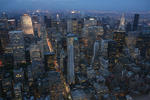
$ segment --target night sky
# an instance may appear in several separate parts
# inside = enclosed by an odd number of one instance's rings
[[[123,11],[150,11],[150,0],[0,0],[0,9],[14,10],[25,9],[25,10],[28,9],[70,9],[87,10],[106,10]]]

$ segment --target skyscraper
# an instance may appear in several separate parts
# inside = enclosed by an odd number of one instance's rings
[[[96,42],[95,40],[93,53],[92,62],[91,63],[93,64],[96,54],[97,55],[99,48],[100,45],[98,39]]]
[[[116,31],[118,32],[114,32],[113,35],[113,41],[114,39],[117,43],[118,48],[120,53],[121,53],[125,44],[125,39],[126,35],[125,31]]]
[[[40,48],[38,44],[32,44],[30,47],[30,57],[32,62],[35,61],[41,61],[42,60],[41,57],[41,53]]]
[[[21,21],[22,29],[24,33],[25,34],[29,34],[34,35],[33,27],[32,23],[32,19],[31,18],[28,14],[24,14],[21,18]]]
[[[102,57],[101,55],[100,59],[101,67],[106,68],[109,66],[111,68],[115,62],[116,61],[116,57],[119,56],[117,42],[113,40],[109,39],[101,39],[101,44],[100,49]]]
[[[132,26],[130,22],[128,22],[126,26],[126,32],[128,32],[132,30]]]
[[[139,19],[139,14],[135,14],[134,17],[133,27],[133,31],[137,31],[138,27]]]
[[[123,30],[124,32],[125,28],[125,19],[124,14],[123,14],[120,21],[119,30]]]
[[[74,19],[69,19],[67,22],[67,32],[70,33],[70,32],[73,33],[77,34],[78,32],[78,21],[75,17]]]
[[[3,50],[2,46],[1,39],[0,40],[0,53],[1,55]]]
[[[52,23],[51,18],[47,16],[44,16],[44,22],[46,26],[46,28],[50,28],[52,25],[51,26]]]
[[[67,32],[72,32],[72,22],[73,21],[69,20],[67,22]]]
[[[67,80],[69,84],[74,83],[75,79],[74,70],[74,44],[73,46],[74,42],[74,39],[75,35],[73,34],[68,34],[67,39],[67,54],[68,58],[67,65]]]
[[[25,59],[25,52],[24,43],[23,32],[21,31],[11,31],[9,32],[10,42],[13,52],[14,64],[15,65],[22,63],[25,63],[26,62]]]

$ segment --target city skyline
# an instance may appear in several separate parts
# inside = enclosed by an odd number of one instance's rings
[[[150,1],[146,0],[125,0],[127,1],[119,0],[82,0],[0,0],[0,100],[150,100],[150,6],[149,8]]]

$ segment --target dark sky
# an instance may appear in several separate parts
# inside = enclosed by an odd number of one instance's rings
[[[106,10],[123,11],[150,11],[150,0],[0,0],[0,9],[11,9],[16,10],[23,9],[74,9],[91,10]]]

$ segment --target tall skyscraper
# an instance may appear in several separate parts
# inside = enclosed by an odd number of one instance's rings
[[[4,51],[2,50],[1,49],[5,49],[9,42],[9,38],[8,31],[7,30],[3,30],[2,28],[2,30],[0,29],[0,52]]]
[[[60,24],[60,17],[58,13],[56,16],[57,25],[58,24]]]
[[[138,27],[139,19],[139,14],[135,14],[134,17],[133,27],[133,31],[137,31]]]
[[[28,14],[24,14],[21,18],[21,21],[22,29],[24,33],[25,34],[29,34],[34,35],[33,27],[32,23],[32,19],[31,18]]]
[[[132,31],[132,26],[130,22],[128,22],[126,26],[126,32]]]
[[[94,60],[98,52],[99,48],[100,45],[98,39],[97,42],[96,40],[94,44],[93,55],[91,64],[95,63],[94,62]]]
[[[72,19],[72,32],[76,34],[78,33],[78,20],[76,19]]]
[[[100,62],[102,67],[107,68],[109,66],[111,69],[112,67],[116,62],[116,57],[119,56],[119,50],[118,49],[117,42],[113,40],[109,39],[101,39],[101,44],[100,49],[102,57],[101,55],[100,60]]]
[[[72,22],[73,21],[69,20],[67,22],[67,32],[69,32],[67,33],[72,32]]]
[[[125,28],[125,19],[124,14],[123,14],[120,21],[119,30],[123,30],[124,32]]]
[[[52,23],[51,18],[47,16],[44,16],[44,22],[46,26],[46,28],[50,28],[52,25],[51,26]]]
[[[67,39],[67,54],[68,58],[66,59],[68,59],[67,64],[67,80],[69,84],[74,83],[75,79],[74,70],[74,39],[75,35],[73,34],[68,34]]]
[[[102,56],[107,57],[108,57],[108,45],[110,40],[107,40],[101,39],[101,46],[100,44],[101,47],[100,48]]]
[[[69,19],[67,22],[67,32],[69,33],[73,33],[77,34],[78,32],[78,21],[75,17],[74,19]]]
[[[3,52],[2,43],[1,42],[1,38],[0,40],[0,56]]]
[[[26,62],[25,59],[25,54],[24,41],[23,32],[21,31],[11,31],[9,32],[10,42],[13,52],[14,64],[15,65],[22,63],[25,63]]]

